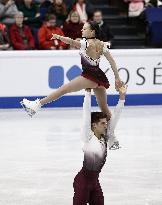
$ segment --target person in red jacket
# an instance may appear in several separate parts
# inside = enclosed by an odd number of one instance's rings
[[[76,4],[74,4],[73,9],[77,11],[80,17],[81,22],[84,23],[88,21],[87,6],[87,4],[85,0],[76,0]]]
[[[12,50],[12,48],[10,44],[9,36],[7,30],[6,25],[2,23],[0,23],[0,51],[3,50]]]
[[[12,25],[9,30],[10,38],[12,44],[14,49],[17,50],[30,50],[35,49],[34,37],[33,36],[29,27],[29,26],[23,24],[23,20],[24,16],[22,12],[18,12],[15,16],[15,24]]]
[[[66,44],[57,39],[51,40],[51,37],[53,33],[63,36],[64,36],[64,34],[61,28],[56,25],[56,16],[53,14],[46,14],[45,19],[45,21],[41,28],[39,30],[38,35],[39,45],[40,49],[47,49],[54,50],[58,49],[60,50],[66,48]]]

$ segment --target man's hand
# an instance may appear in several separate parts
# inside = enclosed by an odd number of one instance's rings
[[[124,82],[122,81],[118,78],[116,79],[115,80],[115,88],[118,92],[119,90],[119,88],[123,86],[124,86]]]
[[[91,92],[91,89],[89,88],[84,89],[88,92]]]

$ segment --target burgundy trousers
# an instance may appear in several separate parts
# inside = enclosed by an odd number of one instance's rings
[[[95,171],[91,171],[87,170],[84,168],[82,168],[80,172],[75,176],[73,185],[74,189],[73,205],[87,205],[88,202],[89,204],[90,205],[104,205],[104,198],[102,190],[98,179],[99,175],[99,172]]]

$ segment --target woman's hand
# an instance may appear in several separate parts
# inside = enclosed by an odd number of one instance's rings
[[[124,82],[120,80],[122,79],[118,78],[116,79],[115,80],[115,88],[118,92],[119,90],[119,88],[123,86],[124,86]]]
[[[122,85],[124,86],[120,87],[118,91],[119,91],[120,97],[121,100],[125,100],[125,97],[127,90],[128,85]]]

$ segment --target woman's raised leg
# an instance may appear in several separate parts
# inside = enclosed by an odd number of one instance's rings
[[[79,76],[77,77],[68,83],[62,86],[56,90],[52,92],[49,96],[46,97],[41,99],[41,100],[38,99],[34,101],[30,101],[26,99],[24,99],[20,102],[22,106],[23,106],[25,110],[28,114],[28,115],[32,117],[43,105],[55,100],[59,98],[65,94],[67,93],[74,92],[78,91],[83,89],[90,88],[92,89],[97,87],[97,83],[96,83],[81,76]]]
[[[55,91],[54,91],[49,95],[46,97],[41,99],[40,101],[41,105],[43,105],[55,100],[59,98],[65,94],[72,92],[80,91],[80,90],[88,88],[95,88],[97,87],[97,83],[96,83],[81,76],[79,76],[77,77],[68,83],[62,86]]]
[[[97,101],[98,104],[102,112],[106,113],[109,119],[111,117],[111,113],[108,107],[107,100],[107,98],[106,89],[102,86],[98,87],[93,89],[93,90],[95,94]]]

